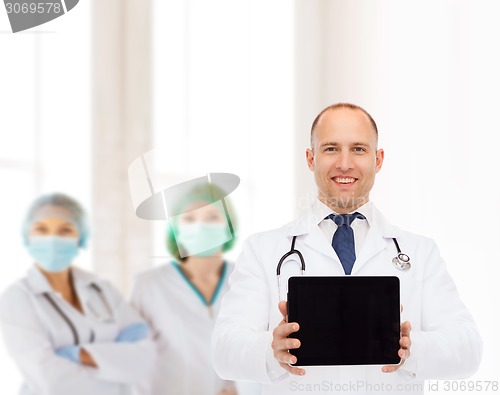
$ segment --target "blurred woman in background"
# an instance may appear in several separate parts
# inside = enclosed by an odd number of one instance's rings
[[[223,192],[213,184],[203,184],[193,188],[189,193],[178,197],[174,211],[180,214],[170,220],[170,225],[167,230],[167,249],[175,259],[168,263],[145,272],[137,276],[132,296],[132,303],[147,321],[152,329],[158,350],[158,359],[151,379],[140,386],[139,391],[140,395],[236,395],[235,384],[219,378],[212,367],[210,346],[213,327],[218,314],[221,298],[227,289],[227,279],[234,266],[223,258],[223,253],[231,248],[235,241],[236,224],[233,210],[227,197],[223,206],[216,196],[224,196]]]
[[[35,262],[25,277],[8,288],[0,298],[0,326],[7,349],[21,371],[25,381],[20,391],[22,395],[132,395],[132,384],[147,376],[153,365],[156,352],[154,344],[148,335],[148,327],[139,314],[128,305],[119,293],[107,281],[72,265],[80,249],[87,245],[89,230],[86,216],[80,204],[68,196],[58,193],[42,196],[32,204],[24,221],[23,236],[26,247]]]

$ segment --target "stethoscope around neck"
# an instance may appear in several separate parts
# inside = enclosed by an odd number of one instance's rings
[[[57,304],[52,297],[49,292],[44,292],[43,295],[49,303],[56,311],[66,323],[71,330],[75,346],[80,344],[80,340],[78,332],[74,324],[70,319],[66,313]],[[89,304],[88,306],[92,311],[93,314],[97,317],[99,321],[106,322],[113,322],[113,311],[104,294],[101,288],[95,283],[91,283],[90,286],[92,288],[99,294],[100,298],[104,305],[109,315],[108,319],[100,317],[94,309],[93,310]],[[94,341],[94,334],[92,330],[91,343]]]
[[[301,269],[301,275],[304,275],[305,271],[305,262],[304,258],[302,254],[299,250],[295,248],[295,244],[297,236],[293,236],[290,250],[282,256],[278,263],[276,270],[277,277],[278,289],[280,289],[280,284],[281,270],[282,266],[286,259],[295,254],[299,257]],[[408,255],[402,252],[396,238],[392,238],[393,241],[397,250],[397,254],[392,260],[393,265],[398,269],[402,271],[408,271],[411,267],[410,259]]]

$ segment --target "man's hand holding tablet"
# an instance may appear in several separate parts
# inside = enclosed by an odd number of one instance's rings
[[[289,305],[283,301],[278,306],[283,319],[273,332],[272,346],[275,357],[284,369],[295,375],[305,375],[305,370],[296,366],[355,365],[384,364],[382,371],[387,373],[394,372],[402,366],[410,354],[411,341],[410,336],[411,326],[408,321],[400,325],[399,280],[395,277],[293,277],[289,283]],[[366,344],[359,343],[362,338],[366,338]]]

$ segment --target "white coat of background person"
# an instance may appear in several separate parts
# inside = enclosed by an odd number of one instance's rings
[[[42,196],[33,202],[24,223],[23,235],[26,246],[35,263],[29,270],[26,276],[9,287],[0,297],[0,327],[7,350],[21,371],[24,381],[19,393],[25,395],[132,395],[132,384],[143,378],[153,366],[156,352],[154,344],[148,335],[149,328],[141,317],[107,281],[71,265],[80,247],[85,247],[88,237],[88,229],[86,215],[78,202],[68,196],[56,193]]]
[[[383,149],[377,149],[378,131],[372,117],[358,106],[342,103],[325,108],[315,119],[311,132],[311,148],[306,151],[308,168],[313,171],[318,189],[318,197],[299,219],[278,229],[253,235],[246,242],[229,282],[230,288],[223,301],[212,339],[214,367],[222,378],[237,380],[246,380],[263,383],[263,394],[286,394],[332,392],[364,394],[375,393],[423,394],[425,379],[465,378],[477,371],[482,355],[482,342],[472,317],[462,302],[435,244],[431,239],[404,231],[390,224],[369,200],[369,194],[384,158]],[[297,235],[296,248],[303,254],[306,264],[305,274],[312,276],[345,276],[341,262],[332,246],[332,238],[338,226],[327,217],[332,213],[343,214],[360,212],[366,218],[353,222],[356,259],[351,274],[362,276],[398,276],[401,284],[402,323],[399,355],[402,363],[395,366],[338,366],[301,368],[288,365],[298,361],[287,351],[300,347],[300,341],[286,337],[299,329],[299,324],[283,322],[287,304],[279,294],[276,281],[276,266],[281,257],[290,250],[292,237]],[[403,271],[397,269],[391,261],[397,253],[392,238],[396,238],[401,248],[411,259],[411,269]],[[287,277],[300,274],[300,265],[292,260],[282,268],[284,285]]]
[[[214,371],[211,360],[210,341],[214,324],[219,311],[221,297],[227,290],[227,279],[233,268],[233,264],[225,261],[223,253],[231,248],[235,241],[236,225],[234,213],[229,199],[225,198],[225,208],[216,196],[223,196],[224,192],[216,185],[203,182],[185,191],[180,191],[173,204],[173,213],[166,234],[166,245],[169,252],[175,259],[171,261],[137,275],[130,302],[142,315],[151,327],[158,350],[158,358],[151,378],[138,385],[139,395],[231,395],[236,393],[235,383],[220,379]]]

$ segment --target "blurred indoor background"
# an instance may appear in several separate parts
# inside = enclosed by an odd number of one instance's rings
[[[76,262],[111,280],[126,295],[130,290],[134,273],[166,261],[163,221],[145,221],[136,217],[129,190],[128,165],[152,148],[162,153],[158,173],[189,178],[212,172],[231,172],[242,178],[239,188],[231,195],[240,221],[240,240],[229,256],[236,260],[242,241],[252,233],[277,227],[293,219],[315,195],[314,183],[305,161],[311,121],[327,105],[341,101],[353,102],[367,109],[377,121],[386,159],[371,198],[397,226],[435,238],[464,299],[479,325],[485,343],[483,364],[474,379],[500,381],[496,358],[500,351],[497,339],[499,290],[498,283],[499,267],[494,248],[500,240],[499,157],[500,57],[498,53],[500,3],[495,0],[410,0],[82,0],[69,14],[29,31],[11,34],[6,14],[0,11],[0,244],[3,257],[0,291],[25,273],[32,262],[21,244],[20,225],[28,203],[42,192],[62,191],[79,199],[89,211],[92,223],[91,247]],[[21,379],[0,342],[1,394],[15,393]]]

